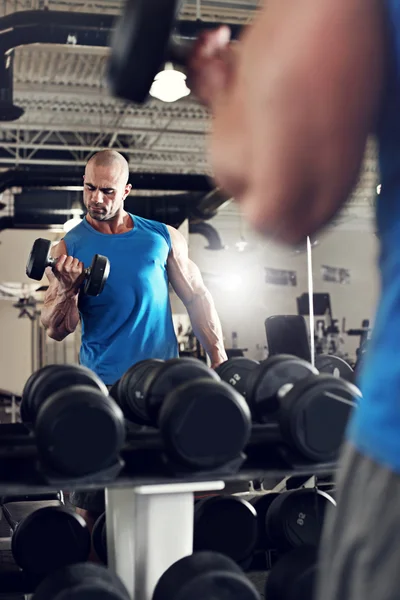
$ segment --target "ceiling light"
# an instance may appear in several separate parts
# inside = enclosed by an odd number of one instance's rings
[[[174,69],[172,63],[167,63],[165,66],[165,70],[157,74],[150,91],[150,95],[166,103],[174,102],[190,94],[190,90],[186,84],[186,75],[183,73]]]
[[[376,189],[377,194],[379,195],[381,192],[381,186],[382,188],[381,184],[379,184]]]
[[[241,238],[241,240],[237,242],[236,243],[235,245],[237,250],[240,252],[244,252],[248,245],[248,242]]]
[[[81,223],[81,218],[75,217],[65,222],[63,226],[64,232],[68,232]]]

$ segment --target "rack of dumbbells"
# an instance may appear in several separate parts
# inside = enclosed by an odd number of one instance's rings
[[[361,397],[358,389],[348,381],[320,372],[308,362],[292,356],[280,355],[259,363],[245,358],[232,358],[214,371],[197,359],[147,360],[132,366],[109,391],[95,374],[80,365],[48,365],[32,375],[25,384],[21,404],[21,423],[0,426],[0,491],[2,512],[11,529],[13,555],[24,574],[24,594],[35,591],[34,600],[59,599],[67,585],[74,600],[84,598],[157,600],[215,597],[224,588],[224,598],[257,598],[256,591],[242,572],[261,560],[270,571],[268,598],[295,598],[289,594],[279,596],[284,571],[299,562],[299,576],[293,567],[293,579],[301,576],[305,586],[310,584],[303,572],[313,571],[322,520],[326,505],[335,502],[315,485],[294,490],[253,493],[253,497],[217,496],[228,482],[281,479],[288,475],[315,480],[332,475],[349,416]],[[59,490],[93,490],[106,489],[106,511],[93,529],[93,544],[106,567],[85,562],[89,552],[88,533],[80,517],[63,503]],[[11,496],[53,493],[57,495],[57,504],[21,517],[16,515]],[[46,554],[41,556],[37,546],[41,531],[47,531]],[[53,539],[60,539],[59,550],[53,550]],[[214,496],[194,500],[197,494]]]

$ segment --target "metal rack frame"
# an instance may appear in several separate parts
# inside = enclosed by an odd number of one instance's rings
[[[117,574],[125,585],[132,599],[151,600],[156,585],[163,572],[180,559],[193,553],[194,492],[223,490],[225,485],[224,481],[209,481],[211,482],[175,483],[143,486],[119,489],[106,488],[106,519],[109,568]]]

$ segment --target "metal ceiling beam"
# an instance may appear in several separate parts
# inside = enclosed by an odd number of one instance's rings
[[[9,170],[0,174],[0,193],[15,187],[29,188],[62,187],[82,186],[82,179],[83,171],[75,166],[72,168],[61,167],[53,168],[49,167],[42,169],[35,169],[25,168]],[[131,172],[129,180],[135,190],[170,191],[179,191],[188,192],[188,191],[209,193],[212,189],[212,182],[208,177],[201,175],[181,175],[154,173]]]

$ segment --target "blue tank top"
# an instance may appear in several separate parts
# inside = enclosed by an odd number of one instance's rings
[[[110,385],[117,381],[130,366],[141,360],[151,358],[170,359],[178,356],[178,346],[172,319],[166,266],[171,244],[169,232],[164,224],[131,215],[134,225],[133,229],[125,233],[113,235],[97,232],[85,219],[64,237],[68,253],[82,261],[85,267],[89,267],[96,252],[109,258],[110,264],[110,273],[103,291],[98,297],[80,295],[78,305],[81,317],[82,335],[80,363],[98,374],[105,384]]]
[[[389,25],[389,73],[387,86],[378,133],[382,189],[377,201],[377,223],[381,246],[380,252],[381,296],[373,332],[360,383],[363,394],[363,399],[353,417],[349,430],[350,440],[363,452],[372,458],[396,471],[400,472],[400,0],[386,0]]]

